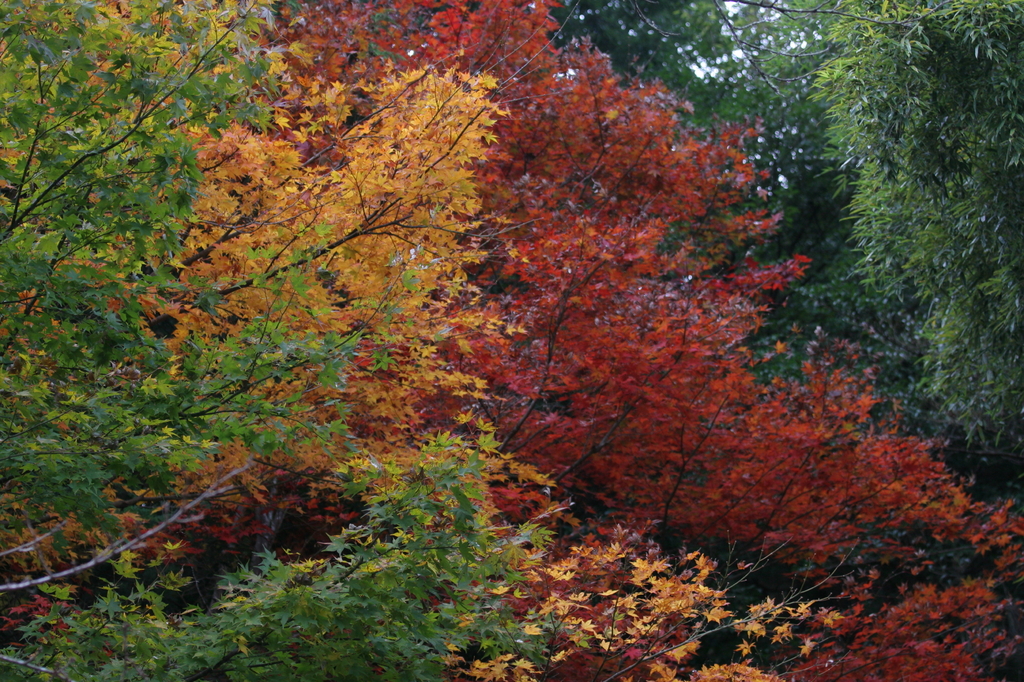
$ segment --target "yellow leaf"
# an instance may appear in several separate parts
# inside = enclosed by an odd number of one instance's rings
[[[731,612],[719,606],[716,606],[702,615],[710,622],[720,623],[722,619],[731,615]]]
[[[666,655],[674,661],[678,662],[684,658],[696,653],[699,647],[699,642],[693,641],[695,642],[688,642],[667,652]]]
[[[247,655],[249,651],[246,645],[248,640],[243,636],[240,635],[234,638],[235,645],[236,644],[239,650],[242,654]]]
[[[792,624],[787,623],[785,624],[776,626],[773,634],[772,641],[774,643],[780,643],[792,638],[793,637],[792,630]]]

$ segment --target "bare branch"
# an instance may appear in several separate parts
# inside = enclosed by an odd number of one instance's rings
[[[64,682],[76,682],[64,673],[58,670],[44,667],[25,660],[0,654],[0,661],[26,668],[39,673],[51,675]]]
[[[185,514],[208,499],[221,494],[233,486],[224,486],[225,483],[252,466],[250,461],[242,466],[236,468],[222,477],[203,493],[190,502],[180,507],[169,517],[157,525],[138,536],[116,542],[101,551],[91,560],[51,574],[10,583],[0,584],[0,593],[9,592],[35,587],[57,580],[73,576],[96,567],[117,556],[144,543],[149,539],[173,525]]]

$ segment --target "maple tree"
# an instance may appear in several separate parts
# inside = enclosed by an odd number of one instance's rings
[[[984,679],[1017,643],[997,619],[1010,609],[1022,524],[1006,507],[979,505],[932,455],[933,444],[901,435],[897,423],[878,418],[869,375],[852,370],[856,349],[817,338],[800,380],[760,381],[753,370],[772,366],[745,346],[774,292],[799,275],[806,262],[758,263],[748,250],[777,226],[757,191],[761,175],[742,151],[750,127],[687,128],[687,104],[658,85],[625,80],[586,42],[553,49],[550,5],[542,2],[336,2],[280,7],[266,46],[224,43],[224,55],[188,72],[213,78],[184,92],[222,92],[183,127],[178,108],[155,122],[173,131],[176,152],[153,161],[132,138],[110,158],[135,185],[157,169],[185,169],[154,196],[144,184],[126,205],[104,203],[106,168],[73,195],[102,238],[56,259],[39,249],[50,276],[92,276],[84,294],[130,344],[93,339],[100,323],[32,302],[40,289],[4,274],[21,321],[4,329],[26,357],[5,367],[6,386],[24,415],[47,414],[55,380],[84,383],[81,400],[118,409],[68,410],[81,418],[36,417],[61,438],[136,462],[148,447],[175,452],[155,468],[66,475],[90,494],[91,506],[39,498],[23,518],[5,516],[5,573],[44,590],[11,609],[2,631],[24,635],[2,657],[16,674],[76,679],[379,679],[604,680],[620,679],[769,680],[768,664],[816,679]],[[79,32],[105,34],[91,63],[69,66],[75,46],[53,47],[52,88],[122,82],[107,52],[132,36],[140,16],[111,3]],[[52,472],[35,473],[45,441],[35,440],[2,494],[15,501],[35,481],[57,485]],[[233,26],[231,16],[184,3],[165,27]],[[42,135],[18,137],[8,176],[28,176]],[[74,371],[42,359],[58,343],[96,346]],[[247,92],[227,69],[239,49],[268,77]],[[23,243],[61,233],[48,212],[13,228]],[[105,156],[108,114],[72,104],[100,121],[93,156]],[[81,435],[104,417],[131,437]],[[151,213],[178,208],[163,224],[142,230],[146,211]],[[264,118],[232,120],[232,98]],[[29,31],[58,30],[41,17],[28,17]],[[105,574],[81,573],[118,555]],[[703,549],[671,559],[680,545]]]
[[[2,68],[9,96],[3,101],[3,160],[0,164],[0,252],[2,256],[2,407],[4,459],[0,530],[5,546],[3,591],[33,586],[32,571],[72,575],[111,556],[110,550],[90,557],[91,548],[130,549],[139,519],[122,503],[143,489],[157,500],[176,501],[176,477],[197,467],[211,451],[211,433],[198,413],[215,406],[230,411],[232,400],[211,392],[204,376],[184,378],[172,371],[173,354],[146,333],[139,300],[145,290],[165,291],[175,286],[148,262],[171,250],[199,183],[191,136],[223,129],[233,117],[259,119],[248,97],[248,85],[263,72],[258,60],[236,59],[253,45],[257,16],[197,5],[184,7],[144,1],[131,10],[109,5],[4,3]],[[238,431],[251,429],[259,414],[236,420]],[[171,522],[189,511],[183,505],[159,523]],[[199,492],[206,497],[221,492],[219,481]]]

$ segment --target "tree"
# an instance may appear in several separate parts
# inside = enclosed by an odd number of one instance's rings
[[[0,164],[0,264],[2,361],[0,377],[4,398],[0,412],[4,434],[2,535],[6,544],[20,547],[5,553],[5,591],[72,574],[132,545],[137,521],[150,515],[140,502],[178,500],[175,479],[210,457],[215,439],[253,431],[266,415],[238,408],[238,400],[222,391],[233,383],[220,377],[179,375],[172,350],[149,334],[140,299],[153,291],[160,296],[175,288],[166,270],[153,269],[152,262],[179,251],[178,241],[201,176],[196,166],[194,136],[223,129],[232,118],[256,115],[245,96],[248,82],[261,75],[261,61],[236,59],[250,49],[256,14],[227,12],[209,6],[143,2],[127,7],[73,3],[5,3],[2,9],[3,41],[3,158]],[[197,496],[223,494],[225,468]],[[204,415],[214,409],[232,415],[211,428]],[[159,518],[163,527],[189,510],[187,505]],[[106,548],[91,560],[76,566],[96,545]],[[264,367],[268,364],[258,351],[249,360]]]
[[[284,562],[268,553],[258,571],[246,568],[222,579],[222,595],[213,609],[180,613],[167,605],[190,580],[180,572],[162,568],[154,581],[128,552],[113,564],[117,577],[98,593],[90,609],[53,609],[26,628],[31,660],[47,661],[63,679],[88,680],[128,679],[143,680],[284,680],[299,675],[308,680],[437,680],[450,665],[451,654],[489,637],[488,653],[511,648],[516,628],[497,588],[507,580],[509,542],[524,542],[523,537],[498,538],[503,529],[492,529],[471,501],[482,493],[465,481],[478,473],[478,464],[438,457],[455,454],[461,442],[438,440],[429,445],[425,461],[415,477],[397,464],[379,468],[351,463],[349,485],[338,487],[341,493],[364,498],[363,524],[338,536],[313,560]],[[24,680],[34,677],[32,665],[22,665]],[[68,600],[67,587],[52,594]],[[162,566],[165,557],[159,556],[149,566]]]
[[[876,8],[855,3],[848,10],[863,17],[838,20],[832,33],[843,52],[823,70],[820,81],[831,102],[836,142],[860,171],[856,202],[857,230],[869,273],[893,287],[912,287],[931,305],[929,364],[933,389],[968,419],[977,421],[987,415],[1013,429],[1024,402],[1020,368],[1021,328],[1021,266],[1016,226],[1020,216],[1021,99],[1017,68],[1022,32],[1022,5],[1016,2],[953,2],[934,7],[914,2]]]
[[[949,464],[974,481],[974,493],[993,499],[1019,493],[1016,477],[1020,436],[1014,418],[983,418],[979,407],[967,418],[959,408],[949,409],[942,391],[930,390],[925,359],[930,343],[927,321],[931,307],[930,294],[921,294],[911,275],[903,278],[901,286],[885,286],[893,280],[861,269],[862,255],[855,243],[849,205],[860,166],[830,143],[826,114],[828,97],[811,98],[816,86],[812,73],[843,49],[828,37],[832,22],[876,21],[867,7],[771,3],[698,3],[685,6],[669,3],[589,2],[584,0],[557,11],[562,24],[558,40],[586,37],[611,56],[618,71],[661,80],[693,104],[695,121],[712,126],[716,117],[731,121],[757,115],[763,129],[757,144],[747,145],[748,154],[772,174],[761,185],[771,193],[771,207],[784,215],[777,234],[759,249],[759,257],[777,260],[799,253],[813,259],[802,278],[774,297],[775,308],[749,345],[766,350],[781,339],[795,352],[780,364],[790,376],[797,376],[804,357],[799,349],[816,328],[860,344],[862,362],[877,365],[876,390],[900,411],[905,428],[920,435],[948,440],[944,456]],[[907,30],[915,19],[905,17]],[[873,281],[862,281],[866,271]]]

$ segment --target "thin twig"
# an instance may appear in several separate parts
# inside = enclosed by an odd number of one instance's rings
[[[18,546],[0,551],[0,557],[15,553],[23,552],[27,553],[33,551],[36,546],[45,539],[58,531],[67,524],[67,519],[59,523],[53,528],[42,535],[34,537],[33,539]]]

